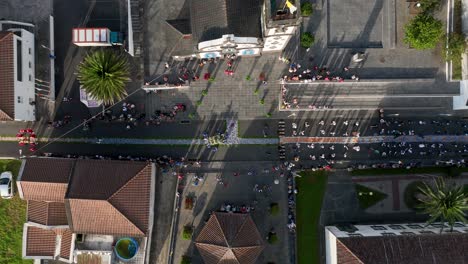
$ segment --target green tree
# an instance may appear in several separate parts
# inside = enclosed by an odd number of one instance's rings
[[[300,41],[301,46],[305,48],[309,48],[314,43],[315,39],[313,35],[309,32],[305,32],[301,34],[301,38]]]
[[[127,82],[130,80],[129,75],[129,66],[125,54],[117,52],[111,49],[100,49],[87,55],[78,67],[77,77],[81,85],[88,94],[94,98],[101,101],[106,105],[113,104],[115,101],[122,100],[127,94],[125,87]]]
[[[306,17],[310,16],[313,12],[312,4],[309,2],[305,2],[301,4],[301,15],[305,17]]]
[[[456,60],[461,60],[461,56],[465,51],[466,47],[466,43],[463,35],[456,33],[451,33],[448,37],[448,45],[444,47],[444,54],[447,61]]]
[[[430,217],[427,223],[428,225],[437,221],[447,222],[450,227],[450,231],[452,231],[455,222],[466,222],[465,211],[468,210],[468,197],[462,187],[450,187],[446,185],[444,180],[436,180],[433,187],[426,184],[418,189],[423,196],[418,200],[422,203],[418,206],[422,209],[422,213],[427,213]]]
[[[413,48],[421,50],[434,48],[443,35],[443,26],[441,21],[436,19],[429,15],[425,14],[420,14],[411,20],[405,27],[405,35],[404,42],[408,44]]]
[[[429,12],[433,12],[435,10],[439,9],[441,5],[441,0],[420,0],[419,2],[421,6],[420,6],[423,11],[427,13]]]

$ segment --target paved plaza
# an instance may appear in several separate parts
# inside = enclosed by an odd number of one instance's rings
[[[264,240],[266,246],[257,263],[290,263],[289,232],[287,226],[287,188],[286,177],[279,177],[279,172],[271,171],[275,163],[262,162],[257,164],[241,163],[206,163],[201,169],[187,170],[184,174],[184,187],[181,192],[180,199],[179,219],[175,239],[174,263],[179,263],[182,256],[187,255],[192,257],[192,263],[203,263],[198,252],[194,247],[193,242],[211,213],[220,209],[224,203],[239,206],[251,206],[256,209],[250,213]],[[185,225],[193,226],[195,230],[192,240],[182,240],[182,230]],[[273,227],[279,238],[278,243],[273,245],[268,244],[265,239],[268,233]],[[272,217],[268,211],[271,203],[279,203],[281,213]],[[190,210],[185,208],[185,197],[194,197],[194,207]],[[196,187],[194,184],[194,175],[205,178]],[[255,185],[260,189],[265,188],[262,192],[254,191]],[[274,184],[274,180],[279,180],[279,184]],[[249,171],[255,173],[249,176]],[[268,170],[267,174],[263,170]]]
[[[391,34],[387,13],[390,12],[385,5],[387,1],[383,0],[372,1],[352,0],[345,3],[338,0],[329,0],[327,3],[328,18],[327,19],[327,37],[328,47],[343,48],[382,48],[384,36]],[[359,16],[360,13],[367,16]]]

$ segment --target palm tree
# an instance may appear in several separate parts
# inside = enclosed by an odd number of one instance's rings
[[[129,68],[125,54],[116,52],[111,49],[100,49],[87,55],[78,67],[78,72],[77,77],[81,85],[90,96],[106,105],[112,104],[116,101],[122,100],[127,94],[125,88],[126,82],[130,81],[129,74]]]
[[[455,222],[466,222],[465,213],[464,211],[468,210],[468,197],[464,192],[463,187],[452,187],[446,186],[445,181],[441,179],[435,182],[434,187],[424,184],[425,186],[418,188],[422,195],[422,197],[417,199],[421,202],[420,207],[423,213],[427,213],[430,217],[426,224],[434,223],[436,221],[447,222],[452,232]],[[441,231],[442,233],[443,228],[442,226]]]

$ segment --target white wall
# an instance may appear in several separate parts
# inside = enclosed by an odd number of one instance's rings
[[[325,228],[325,232],[326,254],[326,264],[337,264],[337,255],[336,238],[334,234],[327,229],[329,228]]]
[[[15,94],[14,98],[15,102],[15,120],[24,121],[35,121],[35,106],[31,105],[29,101],[35,101],[35,89],[34,85],[35,81],[35,49],[34,36],[31,32],[21,29],[21,37],[14,35],[14,80]],[[22,55],[22,82],[18,81],[17,70],[18,65],[17,56],[17,41],[21,41]],[[22,102],[18,104],[18,97],[21,97]]]

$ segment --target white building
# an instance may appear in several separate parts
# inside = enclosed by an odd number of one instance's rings
[[[222,57],[226,55],[247,56],[259,56],[263,53],[270,52],[282,52],[291,38],[298,33],[300,20],[297,6],[300,1],[290,0],[267,1],[259,0],[242,1],[238,0],[188,0],[190,4],[190,18],[170,20],[166,21],[180,36],[172,52],[173,58],[177,60],[188,58],[198,58],[205,59]]]
[[[14,120],[21,121],[36,121],[35,110],[35,55],[34,34],[24,29],[16,29],[12,28],[7,31],[0,31],[0,120],[5,121],[10,121]]]
[[[451,233],[448,226],[442,223],[427,225],[424,223],[407,223],[403,224],[350,225],[330,226],[325,227],[326,264],[332,264],[345,263],[349,264],[400,263],[422,263],[426,264],[455,263],[465,263],[468,259],[468,226],[462,223],[456,223]]]

